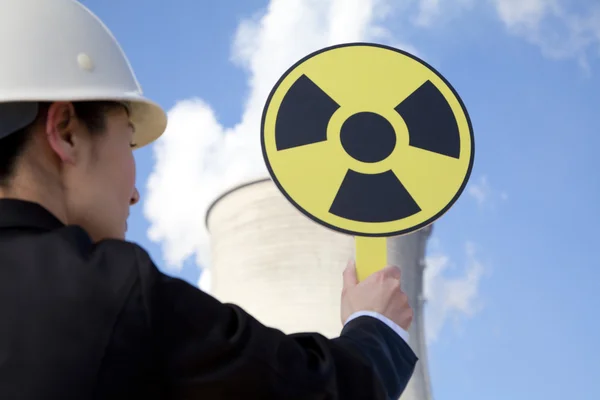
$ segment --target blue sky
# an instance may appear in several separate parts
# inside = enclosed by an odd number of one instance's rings
[[[457,0],[440,2],[433,0],[374,1],[332,0],[222,0],[218,2],[193,0],[131,0],[119,3],[89,0],[83,2],[104,20],[126,52],[147,95],[172,113],[170,127],[161,141],[138,152],[138,183],[144,203],[133,211],[129,237],[147,248],[163,270],[197,284],[206,253],[206,237],[202,227],[206,203],[222,188],[214,182],[221,176],[228,182],[261,172],[260,154],[256,154],[259,124],[256,116],[271,85],[290,64],[311,51],[334,42],[364,39],[401,47],[419,54],[447,77],[466,103],[475,129],[476,159],[469,187],[457,203],[434,227],[434,237],[429,247],[431,298],[428,314],[431,330],[429,356],[434,397],[438,400],[552,399],[600,400],[600,318],[600,261],[595,247],[600,216],[600,158],[596,154],[600,146],[600,3],[594,0]],[[330,14],[324,9],[331,4],[340,7]]]

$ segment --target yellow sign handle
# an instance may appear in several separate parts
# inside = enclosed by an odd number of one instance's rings
[[[363,280],[373,273],[383,269],[387,266],[387,237],[367,237],[355,236],[356,262],[357,273],[359,281]]]

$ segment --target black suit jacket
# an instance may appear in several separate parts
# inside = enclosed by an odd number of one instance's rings
[[[94,245],[85,231],[78,226],[65,226],[45,209],[36,204],[17,200],[0,199],[0,399],[127,399],[131,400],[170,399],[397,399],[411,377],[417,358],[405,342],[385,324],[371,317],[360,317],[347,324],[338,338],[330,340],[317,333],[303,333],[288,335],[263,325],[236,305],[222,303],[188,283],[161,273],[143,249],[129,242],[108,239]]]

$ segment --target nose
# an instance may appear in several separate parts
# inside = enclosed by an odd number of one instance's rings
[[[138,203],[140,199],[140,195],[137,189],[138,188],[134,188],[134,191],[130,200],[130,205],[134,205]]]

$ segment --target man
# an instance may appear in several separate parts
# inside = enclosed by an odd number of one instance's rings
[[[358,284],[353,264],[345,271],[341,313],[345,325],[340,337],[330,340],[316,333],[288,334],[264,326],[237,306],[222,303],[185,282],[162,274],[143,249],[124,240],[129,207],[139,201],[132,150],[151,143],[165,131],[167,117],[160,107],[144,99],[126,57],[106,27],[84,7],[73,0],[0,0],[0,200],[0,399],[397,399],[404,389],[418,360],[404,340],[413,316],[405,294],[401,292],[399,270],[392,266]]]

